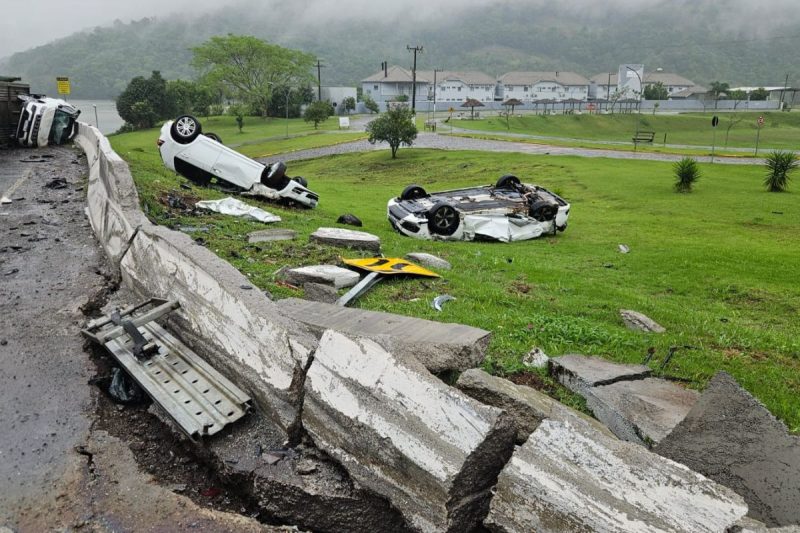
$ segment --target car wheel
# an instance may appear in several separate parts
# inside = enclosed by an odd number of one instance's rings
[[[449,236],[455,233],[460,224],[460,219],[458,211],[451,205],[443,202],[435,205],[429,210],[427,217],[429,231],[434,234]]]
[[[520,179],[513,175],[507,174],[500,177],[496,183],[495,188],[500,189],[513,189],[521,184]]]
[[[223,144],[223,143],[220,137],[216,134],[212,132],[210,132],[203,134],[207,137],[221,144]]]
[[[402,192],[400,196],[400,200],[415,200],[426,197],[427,195],[426,191],[421,187],[413,184],[406,187]]]
[[[171,134],[173,139],[180,144],[187,144],[195,140],[202,132],[201,126],[197,119],[189,115],[182,115],[175,120],[171,127]]]
[[[544,200],[536,200],[530,206],[529,211],[529,215],[537,221],[544,222],[554,220],[558,212],[558,205],[552,202]]]
[[[306,179],[301,176],[297,176],[293,178],[292,179],[304,187],[308,188],[308,183]]]
[[[286,179],[285,178],[286,165],[282,162],[277,162],[265,168],[261,176],[261,183],[268,187],[279,190],[285,187]]]

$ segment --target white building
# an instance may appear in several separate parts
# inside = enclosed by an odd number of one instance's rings
[[[530,102],[544,100],[554,100],[559,101],[572,100],[587,101],[589,94],[589,80],[578,74],[571,72],[510,72],[500,77],[498,93],[502,100],[507,100],[511,98],[515,98],[523,102]]]
[[[434,94],[434,79],[436,83],[436,102],[464,102],[468,97],[484,102],[489,102],[494,100],[496,82],[494,78],[481,72],[473,71],[462,72],[452,71],[440,71],[418,70],[416,74],[416,95],[417,103],[425,101],[432,101]],[[412,71],[397,66],[393,66],[376,73],[362,81],[363,94],[368,95],[380,105],[382,109],[386,108],[386,102],[394,101],[400,96],[407,96],[410,103],[412,96]]]
[[[642,81],[645,87],[661,82],[667,90],[669,99],[675,94],[677,98],[686,97],[687,91],[696,94],[700,88],[692,81],[674,73],[654,72],[650,73],[646,72]],[[601,73],[593,76],[589,79],[590,85],[589,94],[590,98],[598,100],[606,100],[618,90],[619,86],[618,73]],[[635,98],[638,96],[632,93],[629,98]]]

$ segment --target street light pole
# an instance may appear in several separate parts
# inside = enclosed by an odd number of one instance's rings
[[[442,69],[438,69],[434,68],[434,76],[433,99],[433,120],[435,125],[436,115],[435,117],[436,109],[436,100],[437,78],[437,73],[442,71]]]
[[[285,103],[286,111],[286,133],[285,138],[288,139],[289,137],[289,96],[291,91],[291,87],[287,85],[286,92],[286,105]]]
[[[634,144],[635,151],[637,151],[638,145],[638,141],[640,128],[641,106],[641,100],[643,88],[643,83],[641,77],[636,70],[632,69],[630,66],[626,66],[627,69],[634,73],[640,82],[639,101],[637,107],[637,117],[636,132]]]

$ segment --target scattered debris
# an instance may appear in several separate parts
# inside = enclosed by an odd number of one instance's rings
[[[214,487],[210,487],[201,491],[201,495],[205,497],[212,498],[214,498],[218,496],[222,493],[221,489]]]
[[[362,227],[363,225],[362,221],[354,215],[349,213],[341,215],[337,220],[337,223],[342,224],[350,225],[358,227]]]
[[[666,329],[645,315],[636,311],[620,309],[619,313],[626,326],[632,330],[656,333],[662,333],[666,331]]]
[[[53,189],[63,189],[67,187],[66,179],[58,177],[60,178],[55,178],[50,181],[43,186],[44,188]]]
[[[304,297],[307,300],[333,304],[338,300],[339,295],[335,288],[329,285],[312,282],[303,283]]]
[[[262,456],[262,457],[265,462],[269,465],[273,465],[282,460],[284,456],[274,454],[272,453],[267,453]]]
[[[261,230],[249,233],[248,236],[248,243],[255,243],[291,240],[295,239],[298,235],[296,231],[289,229],[268,229],[266,230]]]
[[[237,199],[229,197],[219,200],[214,200],[200,201],[196,203],[196,208],[217,212],[223,214],[251,219],[265,223],[280,222],[281,218],[256,207],[247,204]]]
[[[308,475],[313,473],[317,471],[317,466],[312,461],[308,460],[304,460],[297,462],[295,470],[298,474],[303,475]]]
[[[626,254],[630,252],[630,248],[627,245],[623,244],[619,244],[618,247],[620,253]]]
[[[442,305],[447,302],[456,300],[456,298],[450,295],[444,294],[434,298],[431,304],[434,309],[440,312],[442,311]]]
[[[197,232],[208,233],[209,231],[209,226],[187,226],[179,225],[174,229],[181,231],[185,233],[199,233]]]
[[[336,301],[337,306],[345,307],[370,290],[375,285],[382,280],[380,272],[371,272],[360,281],[349,291]]]
[[[169,489],[173,492],[180,493],[185,492],[187,488],[187,484],[174,484],[169,487]]]
[[[115,402],[122,404],[136,404],[140,403],[144,400],[145,396],[142,390],[135,381],[132,380],[123,370],[115,366],[112,370],[112,376],[108,391],[109,394]]]
[[[431,254],[420,252],[413,252],[405,255],[405,258],[419,263],[425,266],[445,270],[450,270],[452,267],[449,262],[437,256]]]
[[[0,204],[4,205],[11,204],[12,202],[12,200],[5,196],[1,196],[3,197],[0,197]]]
[[[297,286],[282,280],[279,279],[274,281],[275,285],[286,288],[299,291],[301,290],[301,288]]]
[[[526,366],[533,368],[546,368],[550,359],[540,348],[534,347],[530,352],[523,356],[522,363]]]
[[[308,282],[320,283],[332,286],[336,289],[351,287],[357,284],[360,278],[359,274],[351,270],[333,265],[324,264],[326,265],[313,265],[283,270],[278,273],[277,277],[298,286]]]
[[[310,240],[333,246],[352,248],[378,252],[380,249],[380,238],[372,234],[360,231],[339,228],[321,227],[310,235]]]

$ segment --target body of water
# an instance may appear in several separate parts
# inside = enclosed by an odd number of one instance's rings
[[[96,126],[104,134],[110,134],[115,132],[125,123],[118,114],[115,102],[108,100],[69,100],[69,103],[81,111],[79,119],[81,121]]]

